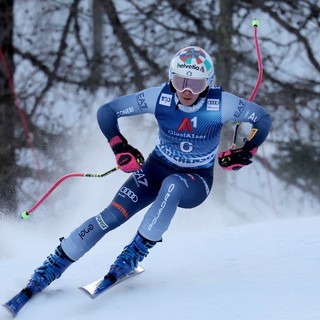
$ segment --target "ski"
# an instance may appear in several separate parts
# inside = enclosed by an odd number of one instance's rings
[[[85,286],[78,288],[87,294],[93,299],[95,298],[104,292],[108,290],[122,282],[135,276],[143,272],[145,268],[138,266],[129,274],[123,278],[115,282],[111,279],[107,277],[107,275]],[[32,293],[27,289],[23,289],[17,294],[4,304],[3,303],[3,307],[13,316],[11,317],[16,317],[19,312],[26,304],[32,297]]]
[[[4,305],[3,303],[3,307],[13,316],[11,317],[16,317],[16,316],[20,310],[24,307],[27,302],[31,299],[32,295],[27,289],[23,289],[17,294],[7,302]]]
[[[97,280],[82,287],[78,288],[88,295],[93,299],[97,297],[104,292],[108,291],[109,290],[113,287],[124,281],[133,277],[143,272],[144,268],[140,266],[136,268],[129,274],[123,278],[115,282],[106,275],[103,277]]]

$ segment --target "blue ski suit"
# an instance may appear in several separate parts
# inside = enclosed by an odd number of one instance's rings
[[[146,113],[150,113],[154,115],[157,121],[159,131],[157,144],[139,171],[133,173],[118,191],[109,205],[99,214],[90,218],[73,231],[68,237],[63,240],[61,245],[67,256],[76,261],[88,251],[108,232],[114,229],[132,217],[137,212],[151,204],[138,230],[141,235],[147,239],[154,241],[161,241],[164,233],[168,228],[177,208],[193,208],[201,204],[208,196],[213,184],[213,168],[219,144],[221,128],[225,122],[248,122],[252,124],[254,134],[247,143],[250,149],[260,146],[268,135],[271,125],[271,117],[261,106],[224,91],[219,87],[211,87],[205,97],[201,97],[191,106],[182,106],[170,84],[166,82],[163,86],[149,88],[136,93],[120,97],[100,107],[97,114],[98,122],[102,132],[109,141],[120,133],[117,119],[124,116],[133,116]]]

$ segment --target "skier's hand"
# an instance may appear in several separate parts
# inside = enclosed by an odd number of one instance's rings
[[[245,166],[250,164],[253,162],[249,159],[251,159],[253,155],[257,152],[257,148],[255,148],[251,150],[247,150],[243,148],[240,148],[236,149],[229,149],[218,154],[218,161],[221,167],[225,170],[238,170]]]
[[[123,171],[128,173],[140,170],[142,165],[144,161],[144,158],[140,151],[136,149],[126,142],[128,141],[122,137],[116,136],[109,142],[112,149],[115,155],[118,168]]]

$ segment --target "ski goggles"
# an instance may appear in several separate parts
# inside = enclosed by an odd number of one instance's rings
[[[203,78],[199,79],[185,78],[176,74],[173,74],[172,79],[172,84],[175,90],[179,92],[182,92],[186,90],[190,90],[194,95],[199,94],[205,90],[207,86],[207,80]]]

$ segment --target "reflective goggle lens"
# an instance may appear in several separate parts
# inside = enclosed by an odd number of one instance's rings
[[[186,90],[190,90],[193,94],[198,94],[205,90],[207,83],[206,79],[195,79],[185,78],[174,74],[172,78],[172,84],[175,89],[180,92],[182,92]]]

